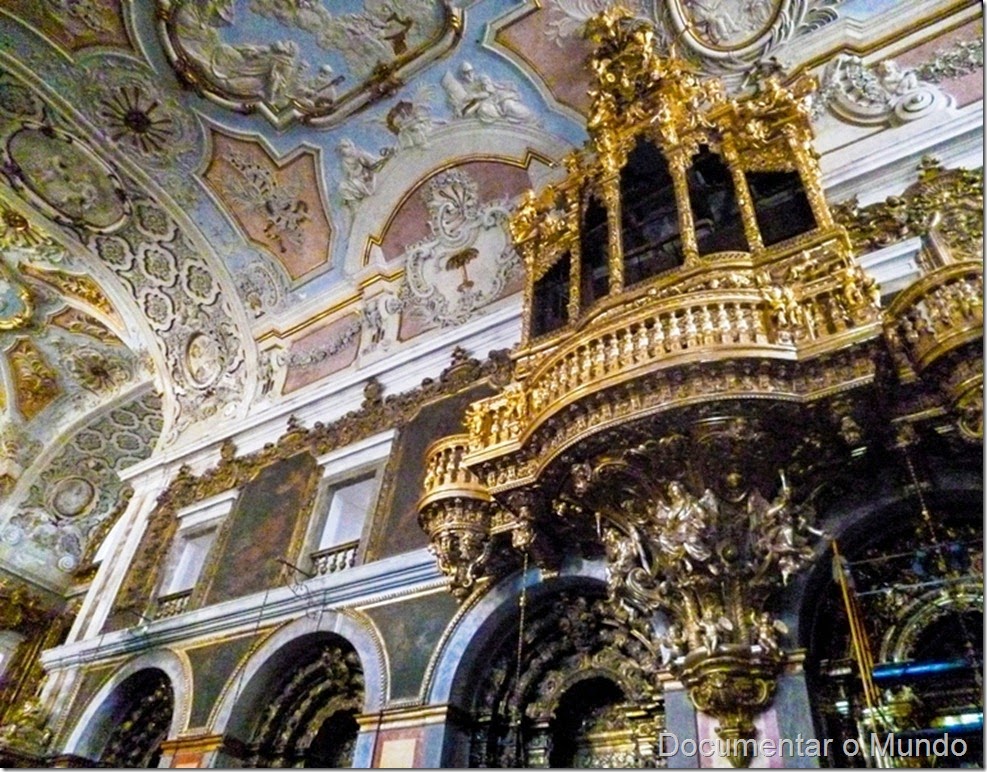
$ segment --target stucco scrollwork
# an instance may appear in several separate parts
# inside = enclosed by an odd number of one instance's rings
[[[865,124],[903,123],[915,120],[948,106],[951,101],[938,87],[921,79],[917,69],[902,69],[892,58],[872,65],[865,64],[859,56],[843,54],[833,59],[827,66],[823,78],[823,87],[812,109],[817,117],[827,107],[838,116],[850,122]]]
[[[422,319],[427,323],[448,326],[464,323],[479,308],[497,298],[520,269],[520,259],[507,237],[506,225],[510,209],[505,201],[480,202],[478,184],[463,169],[452,169],[436,176],[425,187],[422,196],[429,219],[431,237],[411,246],[407,251],[405,282],[401,289],[400,300],[405,312]]]
[[[340,12],[329,3],[288,4],[266,0],[243,3],[232,0],[157,0],[159,33],[169,60],[184,83],[223,107],[242,112],[258,111],[279,129],[300,120],[315,126],[331,126],[396,87],[397,77],[406,77],[448,51],[457,42],[462,28],[461,13],[447,4],[418,0],[402,3],[366,2],[351,12]],[[270,38],[256,39],[258,23],[273,31]]]
[[[173,377],[174,400],[168,400],[172,440],[194,423],[224,410],[235,410],[244,389],[246,378],[244,339],[230,298],[223,295],[220,281],[176,218],[144,191],[143,186],[103,159],[86,141],[59,125],[62,118],[10,76],[0,83],[0,103],[7,92],[10,107],[26,111],[7,118],[0,111],[0,142],[4,157],[2,172],[17,194],[57,222],[117,276],[156,335],[162,356]],[[193,341],[217,341],[210,349],[210,366],[217,370],[204,378],[201,357],[196,378],[185,359]],[[76,277],[77,285],[89,277]]]
[[[682,55],[697,62],[704,73],[721,77],[729,88],[740,88],[748,84],[750,71],[761,63],[780,56],[793,41],[837,19],[840,0],[673,0],[667,3],[655,3],[650,8],[640,1],[624,5],[634,17],[653,22],[656,40],[664,51],[674,44]],[[551,0],[547,7],[550,15],[549,28],[556,42],[561,45],[566,38],[579,36],[586,21],[610,5],[599,0]]]
[[[0,531],[0,541],[12,547],[20,545],[17,558],[30,563],[51,554],[61,572],[71,572],[80,566],[94,534],[111,514],[123,494],[124,486],[118,475],[120,470],[148,457],[162,429],[161,400],[154,393],[148,392],[103,414],[78,431],[61,451],[52,458],[31,485],[26,496]]]

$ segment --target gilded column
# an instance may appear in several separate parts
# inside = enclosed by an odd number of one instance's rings
[[[609,291],[611,295],[620,293],[624,287],[624,266],[621,233],[621,210],[619,174],[612,174],[601,180],[600,185],[604,203],[607,209],[608,223],[608,246]]]
[[[822,188],[821,173],[817,159],[812,148],[808,137],[796,127],[791,125],[783,127],[784,133],[795,158],[818,229],[833,227],[833,220]]]
[[[756,220],[754,204],[733,138],[728,134],[724,134],[722,142],[722,153],[730,171],[746,237],[750,251],[755,254],[763,251],[763,244],[759,228]]]
[[[687,172],[691,159],[686,153],[684,147],[680,146],[668,153],[669,168],[673,183],[677,205],[681,240],[685,264],[695,262],[698,258],[698,250],[689,195]]]

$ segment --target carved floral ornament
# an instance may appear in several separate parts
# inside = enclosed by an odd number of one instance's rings
[[[656,54],[654,30],[626,13],[608,10],[587,23],[587,35],[598,45],[591,62],[596,78],[587,149],[569,159],[567,179],[523,199],[509,226],[526,265],[525,330],[512,383],[466,409],[464,433],[441,438],[428,449],[419,518],[453,593],[464,599],[518,564],[509,556],[523,552],[550,570],[566,555],[606,558],[610,615],[620,623],[650,629],[657,670],[667,669],[687,686],[696,707],[717,717],[723,739],[752,738],[755,716],[770,704],[782,664],[785,627],[774,615],[776,596],[816,555],[814,495],[881,436],[882,421],[923,422],[911,400],[937,402],[966,438],[975,433],[983,369],[977,341],[982,340],[982,266],[944,250],[923,266],[926,275],[882,313],[879,287],[855,262],[847,232],[834,222],[822,191],[812,139],[807,79],[784,88],[773,76],[762,80],[749,98],[727,100],[719,84],[704,80],[684,62]],[[681,240],[681,261],[626,286],[622,187],[631,152],[643,139],[655,144],[668,166]],[[732,178],[748,249],[700,253],[688,173],[702,145],[711,146]],[[747,176],[761,173],[799,180],[811,213],[801,231],[765,239]],[[605,255],[587,269],[582,229],[589,218],[586,189],[601,197],[605,216],[591,238],[605,241]],[[976,188],[976,180],[952,171],[938,186],[929,172],[924,194],[942,209],[952,186]],[[606,289],[585,301],[580,270],[606,271]],[[554,303],[553,327],[535,329],[531,320],[546,297]],[[882,361],[898,361],[902,384],[892,383]],[[556,265],[566,265],[559,284],[545,285]],[[875,417],[877,400],[887,400],[889,415]]]
[[[918,179],[900,195],[889,197],[886,201],[859,207],[856,197],[833,207],[834,219],[846,228],[856,250],[863,253],[916,236],[925,237],[934,232],[942,237],[958,259],[980,259],[983,253],[983,170],[946,169],[934,158],[925,156],[920,163]]]
[[[651,3],[644,0],[626,0],[622,4],[630,14],[653,25],[653,36],[660,49],[667,53],[677,50],[685,57],[696,62],[704,73],[720,75],[732,87],[743,85],[752,67],[781,53],[798,38],[836,20],[839,0],[673,0],[663,3]],[[560,46],[567,38],[576,36],[593,16],[612,4],[581,0],[549,0],[545,3],[549,16],[548,27],[551,35]]]
[[[462,13],[447,3],[434,3],[424,0],[400,3],[365,3],[357,12],[339,13],[333,3],[320,2],[290,5],[268,0],[248,3],[237,0],[157,0],[159,33],[166,54],[183,84],[223,107],[240,112],[258,112],[279,129],[300,122],[321,127],[335,126],[340,120],[393,91],[401,82],[453,48],[462,34]],[[260,21],[275,31],[273,38],[249,39]]]
[[[2,171],[16,195],[66,229],[92,256],[114,273],[154,331],[162,363],[172,375],[169,384],[176,398],[170,401],[169,442],[198,421],[211,417],[224,408],[231,414],[241,407],[246,379],[245,352],[230,299],[224,296],[221,281],[213,273],[211,263],[165,207],[160,206],[139,184],[104,158],[78,128],[9,73],[1,73],[0,91],[19,96],[9,111],[0,111],[0,153],[3,157]],[[90,277],[56,270],[39,279],[81,299],[110,315],[113,311]]]

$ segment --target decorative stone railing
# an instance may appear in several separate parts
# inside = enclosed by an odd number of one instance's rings
[[[360,541],[356,540],[339,545],[334,546],[312,553],[311,558],[315,575],[320,576],[336,573],[354,566]]]
[[[463,463],[468,451],[468,435],[462,434],[446,437],[432,444],[427,450],[425,456],[424,496],[419,504],[419,508],[426,506],[434,500],[446,498],[469,498],[487,502],[491,501],[489,494],[476,476]]]
[[[185,612],[187,608],[193,590],[189,589],[159,597],[157,601],[157,606],[155,616],[156,619],[163,619],[173,617]]]
[[[482,575],[482,569],[489,555],[492,520],[497,511],[488,491],[463,463],[467,449],[468,435],[452,435],[432,444],[426,451],[426,467],[423,496],[418,505],[420,525],[429,536],[430,548],[444,574],[450,578],[451,590],[455,596],[463,596],[469,593],[475,583]]]

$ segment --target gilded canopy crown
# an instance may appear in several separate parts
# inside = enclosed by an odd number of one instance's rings
[[[688,62],[677,57],[674,50],[664,57],[657,50],[653,25],[636,17],[620,5],[608,9],[586,22],[585,37],[596,45],[589,62],[597,83],[590,92],[593,101],[587,127],[599,153],[605,152],[612,138],[607,135],[622,126],[626,127],[646,117],[661,124],[694,123],[710,104],[722,101],[724,97],[722,83],[712,79],[702,80]]]

